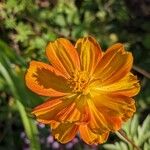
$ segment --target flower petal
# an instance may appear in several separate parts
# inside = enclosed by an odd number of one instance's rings
[[[95,134],[90,128],[89,129],[87,125],[80,125],[79,129],[80,135],[80,136],[84,141],[86,143],[90,145],[95,144],[101,144],[105,142],[106,142],[107,138],[108,138],[109,132],[108,132],[101,134]]]
[[[107,123],[106,123],[108,127],[111,131],[115,131],[120,129],[121,127],[122,122],[128,119],[132,116],[135,111],[135,103],[133,99],[131,98],[119,95],[112,95],[114,94],[108,95],[101,94],[94,97],[93,98],[93,102],[95,105],[95,106],[101,113],[105,119]]]
[[[54,42],[50,42],[46,48],[46,52],[47,56],[53,67],[54,67],[68,77],[69,77],[69,75],[77,69],[79,70],[80,68],[80,63],[77,51],[71,43],[71,42],[63,38],[59,38],[61,39],[58,39]]]
[[[105,85],[105,81],[103,84],[101,81],[102,80],[97,80],[90,85],[91,90],[95,91],[95,93],[106,93],[104,94],[110,93],[114,94],[127,96],[131,97],[137,95],[138,91],[139,93],[140,88],[140,84],[138,82],[137,77],[132,74],[133,73],[129,73],[120,80],[111,84]]]
[[[34,92],[40,95],[45,96],[62,96],[67,94],[67,93],[71,91],[70,87],[66,83],[67,81],[60,72],[55,69],[49,65],[44,63],[35,61],[31,61],[29,68],[26,74],[25,79],[27,87],[33,91]]]
[[[93,100],[89,99],[91,100],[88,100],[89,109],[90,115],[90,120],[88,124],[88,126],[94,133],[98,133],[101,134],[107,131],[109,131],[109,128],[107,127],[107,123],[104,117],[100,111],[96,108],[93,102]]]
[[[99,45],[94,38],[89,36],[89,37],[82,38],[78,40],[75,46],[78,51],[79,55],[80,55],[81,67],[82,70],[91,73],[93,72],[97,64],[102,56],[102,52],[100,47]]]
[[[55,125],[54,129],[52,125],[52,135],[60,142],[64,144],[72,140],[75,136],[78,130],[78,126],[74,124],[70,123],[61,123],[59,124],[58,122],[57,126]]]
[[[52,121],[63,122],[73,122],[77,124],[84,123],[88,122],[89,118],[89,116],[85,100],[81,98],[76,96],[73,96],[69,98],[53,99],[48,100],[44,103],[36,107],[32,112],[37,118],[38,121],[43,123],[48,124]]]
[[[122,44],[115,44],[107,50],[100,61],[95,70],[94,75],[95,80],[100,79],[102,83],[109,84],[117,81],[124,77],[127,73],[129,73],[132,67],[133,59],[132,54],[130,52],[126,52]]]

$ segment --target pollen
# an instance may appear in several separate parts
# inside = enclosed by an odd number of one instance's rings
[[[87,72],[85,71],[76,71],[74,72],[73,72],[71,76],[68,80],[68,83],[73,92],[77,93],[81,93],[79,92],[84,93],[88,90],[87,89],[89,81],[89,76]]]

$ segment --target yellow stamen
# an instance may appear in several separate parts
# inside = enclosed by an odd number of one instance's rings
[[[73,72],[72,76],[68,79],[68,83],[70,87],[73,91],[73,92],[77,92],[75,93],[80,92],[85,93],[85,92],[87,88],[87,86],[89,82],[89,77],[87,72],[83,71],[76,71],[74,72]]]

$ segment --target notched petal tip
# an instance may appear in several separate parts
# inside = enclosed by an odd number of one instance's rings
[[[54,67],[67,77],[69,77],[74,70],[76,69],[80,69],[80,63],[78,54],[73,44],[68,40],[64,38],[60,38],[53,42],[51,42],[49,43],[46,48],[46,54],[53,67]]]
[[[121,43],[118,43],[114,44],[107,49],[106,52],[115,51],[124,51],[125,49],[124,50],[124,45]]]
[[[102,58],[96,68],[94,74],[95,78],[100,79],[103,85],[110,84],[114,83],[118,81],[128,74],[130,71],[132,67],[133,63],[133,57],[131,52],[126,52],[124,49],[122,44],[118,44],[108,48],[108,49],[104,54]]]
[[[78,130],[78,126],[74,124],[70,123],[61,123],[57,125],[56,125],[54,129],[52,125],[52,134],[55,138],[56,139],[61,143],[64,144],[72,140],[75,136]]]
[[[66,95],[69,91],[70,93],[69,86],[66,84],[66,80],[62,74],[51,66],[47,64],[41,62],[35,61],[31,61],[29,67],[25,76],[25,79],[27,87],[32,91],[40,95],[45,96],[52,96],[56,97],[57,96],[61,96]]]
[[[101,134],[95,133],[89,128],[88,127],[87,125],[84,125],[79,127],[79,131],[80,135],[84,142],[90,145],[91,145],[95,144],[93,145],[101,144],[105,142],[106,142],[107,138],[108,140],[109,132],[106,132]]]
[[[136,109],[135,108],[135,101],[127,96],[119,95],[110,94],[106,93],[108,94],[101,94],[98,96],[97,96],[94,98],[93,99],[95,106],[101,113],[103,117],[104,117],[106,121],[105,120],[105,125],[107,126],[109,130],[114,132],[115,131],[119,130],[121,127],[122,123],[128,119],[132,116]]]
[[[34,114],[36,116],[37,120],[40,120],[40,122],[47,123],[48,123],[51,121],[56,121],[62,123],[66,122],[71,123],[73,123],[77,125],[83,124],[87,124],[88,120],[89,122],[89,116],[87,108],[86,110],[86,106],[83,101],[84,100],[79,99],[78,100],[76,96],[69,98],[58,98],[50,99],[43,103],[44,104],[39,105],[33,109],[32,114]],[[80,101],[78,104],[77,101],[80,100]]]
[[[99,44],[97,42],[93,37],[89,36],[87,37],[80,38],[80,39],[76,41],[78,42],[76,42],[75,47],[77,50],[80,57],[81,69],[81,70],[86,71],[90,74],[92,74],[95,68],[102,56],[102,51]]]

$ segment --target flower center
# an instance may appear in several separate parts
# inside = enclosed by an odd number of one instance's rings
[[[85,93],[87,89],[87,86],[89,82],[89,77],[87,72],[85,71],[75,71],[72,75],[68,80],[68,83],[70,87],[73,91],[74,92],[80,92]]]

